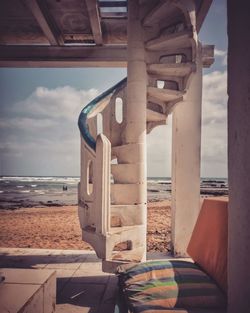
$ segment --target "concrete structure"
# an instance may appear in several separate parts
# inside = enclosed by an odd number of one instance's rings
[[[51,313],[55,312],[56,300],[56,272],[52,270],[18,269],[0,268],[1,273],[5,278],[4,282],[0,284],[0,313],[6,313],[8,312],[13,313],[35,313]]]
[[[173,233],[174,251],[176,255],[183,256],[199,211],[200,153],[202,66],[210,66],[213,61],[213,47],[199,45],[196,29],[196,9],[194,1],[160,3],[156,6],[146,2],[143,7],[139,1],[128,1],[128,78],[98,97],[84,108],[79,118],[79,125],[82,136],[82,160],[81,181],[79,189],[79,213],[84,240],[90,243],[96,251],[98,256],[103,259],[103,271],[113,271],[120,262],[138,262],[145,259],[146,243],[146,132],[150,132],[152,128],[165,123],[168,115],[174,112],[173,159]],[[123,120],[119,123],[116,119],[116,104],[118,99],[122,99],[123,111]],[[97,136],[98,122],[97,115],[102,114],[103,133]],[[110,179],[110,173],[113,177],[113,183]]]
[[[0,15],[2,26],[0,33],[0,66],[49,66],[53,67],[106,66],[128,66],[128,78],[95,99],[84,108],[79,118],[79,124],[82,135],[81,142],[81,182],[79,188],[79,215],[84,240],[90,243],[103,261],[103,270],[112,271],[121,262],[138,262],[145,259],[146,249],[146,204],[147,200],[146,177],[146,133],[159,125],[166,124],[168,115],[174,113],[173,132],[173,230],[174,254],[184,255],[199,209],[200,145],[202,66],[209,67],[213,62],[213,46],[200,46],[197,35],[212,1],[188,0],[168,1],[148,0],[124,1],[71,0],[70,7],[62,1],[16,0],[13,2],[3,1]],[[122,117],[120,120],[118,110],[119,100],[122,107]]]
[[[250,278],[249,266],[250,246],[250,197],[249,193],[250,187],[250,164],[249,160],[250,148],[250,74],[250,41],[245,39],[246,31],[250,26],[249,14],[250,6],[249,1],[240,1],[236,3],[230,0],[228,3],[228,37],[229,41],[228,52],[228,93],[229,97],[228,106],[228,150],[229,196],[229,245],[228,278],[229,285],[228,296],[228,313],[240,312],[245,313],[249,312],[250,306],[250,286],[248,282]]]
[[[200,208],[200,165],[201,143],[201,115],[202,81],[201,46],[197,44],[196,52],[197,56],[196,61],[196,72],[190,75],[194,76],[189,79],[189,83],[185,97],[185,100],[176,107],[173,113],[172,150],[172,217],[172,238],[174,254],[184,256],[186,248],[191,236]]]
[[[199,173],[200,90],[198,86],[192,86],[197,79],[200,85],[200,53],[197,36],[210,5],[211,0],[175,1],[140,0],[139,17],[143,25],[144,55],[147,67],[147,130],[166,121],[166,116],[174,110],[174,129],[173,178],[175,182],[173,198],[174,216],[174,251],[181,255],[185,249],[184,234],[189,234],[198,209],[198,189],[197,184]],[[36,67],[127,66],[128,51],[133,51],[130,61],[137,62],[136,47],[127,47],[127,1],[121,1],[71,0],[68,7],[65,1],[39,0],[11,1],[3,0],[1,4],[0,17],[1,21],[0,36],[0,67]],[[111,241],[108,245],[113,246],[117,241],[127,241],[139,237],[136,248],[142,248],[141,254],[135,254],[143,259],[145,240],[145,186],[133,178],[144,179],[143,169],[145,161],[144,148],[137,150],[133,143],[125,145],[129,135],[128,122],[135,122],[131,113],[127,114],[126,82],[111,91],[107,99],[109,104],[102,102],[98,108],[102,112],[104,134],[97,138],[96,149],[88,148],[82,140],[82,177],[79,195],[80,199],[79,213],[82,226],[90,240],[94,242],[96,251],[107,260],[106,252],[111,253],[111,249],[106,247],[106,237]],[[248,260],[249,256],[249,171],[249,40],[244,35],[249,28],[249,3],[245,0],[238,1],[228,0],[229,70],[229,191],[229,312],[248,312],[249,306],[249,280]],[[114,122],[116,97],[122,98],[125,119],[120,123]],[[188,148],[181,145],[181,141],[186,139],[184,132],[186,127],[192,127],[192,134],[196,132],[195,139]],[[92,137],[96,138],[96,116],[99,112],[95,111],[88,118],[88,124]],[[202,47],[202,66],[210,66],[212,59],[211,50]],[[90,195],[95,179],[99,190],[98,207],[96,197]],[[194,115],[189,114],[189,121],[182,122],[185,110],[192,110]],[[114,225],[120,228],[118,234],[106,236]],[[192,170],[181,156],[185,153],[192,164]],[[161,52],[170,54],[160,60],[167,64],[162,65],[159,59]],[[187,198],[189,188],[195,190],[193,198]],[[111,187],[110,171],[112,170],[115,183]],[[131,83],[134,75],[133,68],[128,75]],[[157,80],[164,85],[164,89],[157,88]],[[191,213],[188,228],[183,225]],[[110,164],[110,158],[118,160],[118,164]],[[137,91],[130,83],[129,93]],[[188,175],[194,186],[186,184]],[[138,44],[141,51],[141,38],[138,33]],[[184,106],[183,97],[190,107]],[[138,101],[146,95],[144,90]],[[137,118],[142,121],[145,113]],[[181,24],[175,24],[180,16]],[[144,72],[143,66],[139,65],[140,69]],[[176,99],[180,103],[175,107]],[[182,212],[184,204],[187,210]],[[132,105],[129,99],[128,108]],[[142,167],[138,166],[142,159]],[[132,226],[130,230],[123,228]],[[177,133],[177,127],[181,132]]]

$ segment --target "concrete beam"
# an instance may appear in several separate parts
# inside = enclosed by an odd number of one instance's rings
[[[69,46],[65,47],[53,46],[0,46],[0,67],[52,67],[56,68],[63,67],[127,67],[127,48],[123,46],[117,47],[110,47],[106,46],[100,47],[80,47],[82,46],[75,47]]]
[[[104,1],[99,1],[100,8],[101,7],[110,7],[114,8],[115,6],[115,8],[120,7],[127,7],[127,1],[108,1],[110,2]]]
[[[42,30],[44,34],[47,38],[51,45],[63,45],[64,41],[62,36],[54,21],[50,15],[49,11],[44,1],[34,0],[23,0],[26,5],[30,10],[37,21]]]
[[[100,46],[103,42],[102,36],[102,32],[99,14],[98,5],[97,0],[85,0],[89,16],[90,20],[91,27],[95,43]]]
[[[202,45],[202,62],[203,68],[209,68],[214,62],[214,50],[215,46],[213,45]]]
[[[203,0],[201,4],[199,9],[197,13],[196,22],[196,27],[197,33],[199,32],[201,28],[206,16],[213,1],[214,0]]]

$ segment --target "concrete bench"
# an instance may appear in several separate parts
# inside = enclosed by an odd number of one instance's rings
[[[6,278],[0,285],[0,313],[7,313],[52,313],[55,311],[56,299],[56,272],[52,270],[24,269],[16,269],[0,268],[0,273]]]

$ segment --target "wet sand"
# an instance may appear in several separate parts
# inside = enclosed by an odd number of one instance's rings
[[[60,207],[26,208],[14,210],[0,210],[0,247],[31,248],[62,249],[92,249],[89,245],[82,241],[77,210],[77,206],[64,206]],[[170,249],[171,239],[171,209],[169,200],[157,202],[152,202],[148,203],[148,218],[147,247],[148,251],[155,251],[166,252]]]

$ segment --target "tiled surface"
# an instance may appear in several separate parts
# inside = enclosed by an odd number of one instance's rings
[[[61,294],[60,293],[64,287],[68,282],[74,274],[75,272],[75,270],[69,269],[66,270],[62,269],[56,269],[57,281],[56,280],[57,286],[56,285],[57,294]]]
[[[6,268],[0,268],[1,273],[5,278],[4,282],[0,284],[0,312],[3,313],[21,312],[32,313],[34,312],[39,313],[52,312],[56,302],[56,275],[55,271],[49,270],[26,269]]]
[[[0,287],[0,312],[19,312],[19,311],[25,304],[29,302],[36,293],[39,293],[39,289],[41,289],[40,285],[27,285],[24,289],[23,285],[19,284],[2,284]],[[42,306],[41,302],[37,307],[42,307]],[[42,297],[40,298],[39,296],[40,302],[43,301]]]
[[[79,312],[83,313],[87,312],[92,313],[110,313],[114,312],[114,308],[116,297],[117,283],[115,275],[103,273],[101,269],[101,263],[93,251],[63,250],[26,249],[0,248],[0,266],[11,268],[22,268],[20,279],[28,280],[25,276],[25,268],[34,269],[44,269],[44,271],[51,270],[55,270],[57,277],[57,298],[56,313],[70,313]],[[12,279],[10,275],[8,279]]]
[[[115,275],[103,273],[101,267],[101,263],[93,251],[81,250],[59,250],[37,249],[28,249],[0,248],[0,267],[17,268],[22,268],[52,270],[56,270],[57,280],[57,298],[56,313],[83,313],[87,312],[92,313],[113,313],[116,299],[117,287],[117,279]],[[148,259],[158,259],[167,258],[166,253],[149,254]]]
[[[105,288],[105,284],[93,284],[75,283],[69,282],[65,287],[59,296],[57,300],[57,303],[69,303],[75,306],[81,306],[94,307],[98,305],[101,301],[102,295],[104,294]]]
[[[50,270],[38,271],[34,269],[30,269],[28,272],[26,269],[18,269],[18,271],[8,268],[7,268],[3,271],[1,270],[3,273],[5,278],[5,283],[12,283],[33,284],[44,284],[53,271]]]

